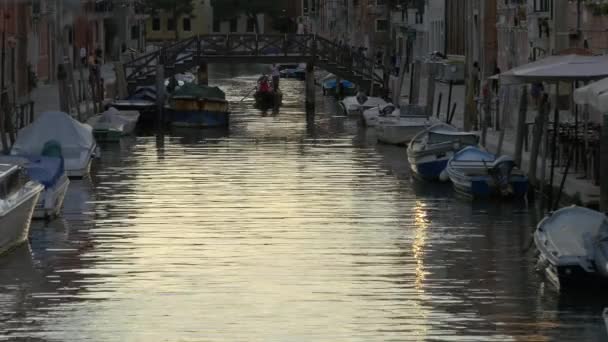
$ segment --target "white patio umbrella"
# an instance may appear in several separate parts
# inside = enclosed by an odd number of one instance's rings
[[[608,77],[608,56],[592,56],[570,55],[560,55],[556,56],[552,56],[514,68],[500,75],[501,82],[506,83],[553,82],[593,81]]]
[[[608,78],[595,82],[583,87],[576,89],[574,93],[574,99],[575,103],[582,105],[589,105],[599,111],[603,113],[608,113]]]

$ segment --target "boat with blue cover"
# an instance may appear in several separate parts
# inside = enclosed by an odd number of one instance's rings
[[[66,193],[70,182],[64,167],[64,159],[60,156],[37,156],[27,155],[25,156],[0,156],[0,163],[18,165],[25,170],[29,178],[43,185],[44,189],[40,195],[37,203],[35,207],[33,217],[40,219],[44,218],[49,219],[59,216],[61,211]],[[49,142],[48,146],[55,143]],[[51,149],[47,147],[47,152]]]
[[[338,82],[336,76],[332,74],[328,74],[322,81],[322,90],[324,95],[336,95]],[[355,84],[347,80],[340,80],[340,84],[342,89],[342,95],[347,96],[352,96],[356,95],[356,88]]]
[[[414,174],[422,179],[431,180],[438,180],[441,174],[445,169],[450,158],[459,151],[468,146],[477,146],[479,143],[479,137],[477,133],[473,132],[462,132],[453,126],[443,123],[439,123],[417,134],[408,145],[407,154],[410,167]]]
[[[499,157],[480,148],[469,146],[456,153],[448,162],[445,170],[441,177],[444,179],[448,177],[452,182],[455,190],[460,193],[473,197],[490,197],[494,196],[503,197],[522,197],[528,192],[528,178],[517,168],[513,159],[508,156],[501,156]]]
[[[205,128],[218,127],[229,127],[230,115],[229,104],[225,98],[225,94],[219,87],[212,87],[187,83],[174,92],[169,100],[169,104],[166,108],[166,119],[172,126],[181,127],[201,127]]]

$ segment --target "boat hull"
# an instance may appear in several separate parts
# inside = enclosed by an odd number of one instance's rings
[[[509,182],[510,188],[510,192],[506,194],[502,194],[499,188],[493,184],[493,182],[490,176],[480,176],[470,177],[457,175],[447,167],[449,178],[452,182],[455,190],[464,195],[475,198],[504,197],[508,197],[521,198],[528,192],[528,180],[523,176],[511,176]]]
[[[278,95],[273,92],[256,92],[254,96],[255,102],[255,108],[264,110],[268,109],[273,108],[282,104],[282,94],[279,90]],[[275,102],[279,102],[276,105]]]
[[[538,264],[539,271],[544,274],[545,278],[560,292],[565,292],[583,289],[604,289],[608,284],[608,278],[603,277],[595,272],[589,272],[579,265],[556,265],[549,261],[542,253],[539,256]]]
[[[439,179],[441,174],[445,169],[448,163],[449,157],[448,157],[438,159],[428,160],[423,159],[419,160],[415,158],[410,158],[409,162],[413,173],[418,177],[422,179],[427,180],[434,181]]]
[[[95,139],[98,143],[109,142],[119,142],[121,138],[127,135],[122,132],[114,130],[96,129],[94,129],[93,132]]]
[[[170,109],[172,110],[168,110],[168,120],[172,126],[179,127],[198,127],[202,128],[223,127],[228,127],[230,122],[230,113],[223,111],[193,110],[194,111]]]
[[[51,219],[59,216],[62,209],[64,200],[69,186],[69,180],[66,174],[58,180],[54,186],[45,188],[43,192],[40,195],[33,214],[33,219]]]
[[[28,238],[29,230],[34,209],[40,194],[43,189],[42,185],[37,184],[35,185],[31,185],[31,188],[20,202],[0,217],[0,256],[13,248],[25,242]]]
[[[98,148],[95,146],[85,154],[84,154],[78,159],[74,158],[64,157],[65,163],[65,171],[69,179],[81,179],[85,177],[90,174],[93,156],[94,151]]]

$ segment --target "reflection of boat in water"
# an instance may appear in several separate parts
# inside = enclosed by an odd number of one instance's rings
[[[0,255],[21,244],[27,240],[34,209],[40,194],[43,190],[43,186],[36,182],[30,180],[26,173],[25,169],[15,164],[0,164]]]
[[[608,219],[604,213],[581,207],[573,206],[557,210],[540,221],[534,234],[534,240],[539,252],[538,269],[544,272],[548,279],[560,290],[565,290],[581,286],[594,287],[598,286],[605,288],[608,283]]]
[[[229,104],[225,97],[225,93],[217,87],[211,87],[200,85],[196,85],[190,83],[183,86],[173,93],[169,100],[169,104],[166,115],[166,119],[172,126],[185,127],[229,127],[230,115]]]

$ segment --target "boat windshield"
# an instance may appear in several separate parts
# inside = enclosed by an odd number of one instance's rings
[[[469,145],[474,146],[478,144],[478,137],[475,135],[454,135],[439,133],[429,132],[428,139],[428,144],[438,144],[450,142],[458,142],[463,145]]]
[[[23,169],[20,169],[0,179],[0,199],[6,199],[16,193],[20,191],[29,180]]]

